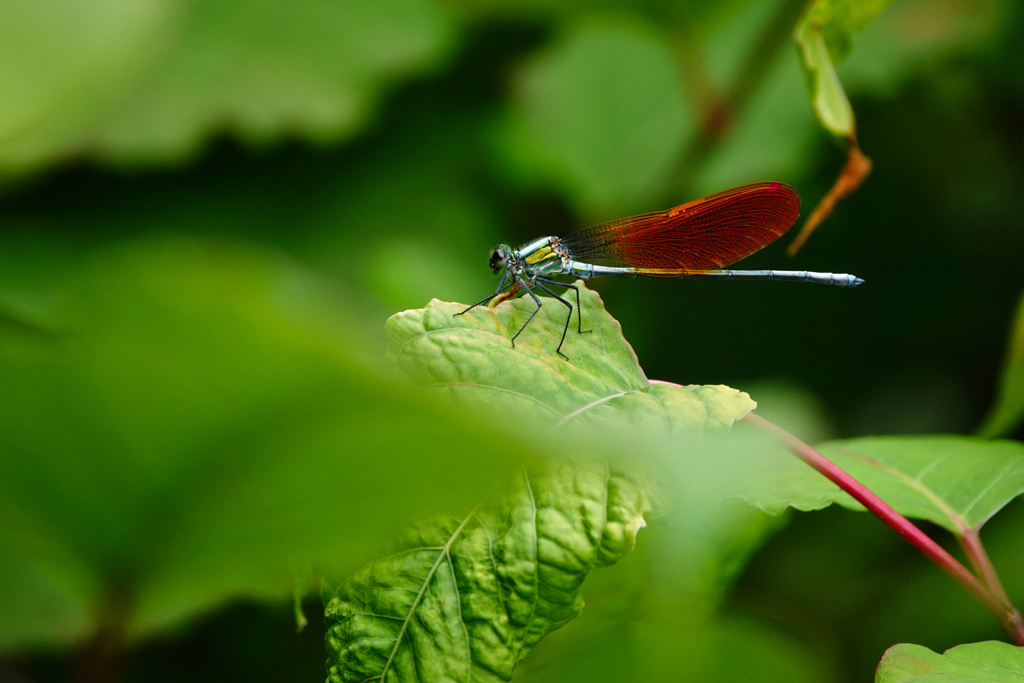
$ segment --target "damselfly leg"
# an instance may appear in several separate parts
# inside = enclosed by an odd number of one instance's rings
[[[495,292],[491,295],[477,302],[458,313],[454,314],[456,316],[462,315],[479,306],[487,303],[499,295],[505,289],[513,285],[514,281],[506,283],[508,276],[507,270],[503,275]]]

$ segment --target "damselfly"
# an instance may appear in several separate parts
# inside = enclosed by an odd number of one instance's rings
[[[800,198],[793,188],[781,182],[764,182],[745,185],[707,196],[668,210],[621,219],[582,229],[565,237],[542,237],[516,250],[502,243],[491,252],[489,263],[495,274],[505,268],[495,293],[455,315],[461,315],[492,300],[509,287],[523,288],[538,306],[511,339],[512,345],[543,305],[533,289],[540,289],[568,307],[569,312],[557,350],[560,355],[572,314],[572,303],[549,290],[549,285],[575,290],[579,310],[579,291],[576,286],[551,279],[552,275],[563,274],[585,279],[599,276],[622,277],[674,277],[802,281],[848,287],[862,284],[863,280],[852,275],[802,271],[762,270],[727,270],[723,269],[766,246],[784,234],[799,216]],[[583,334],[581,316],[578,312],[578,331]]]

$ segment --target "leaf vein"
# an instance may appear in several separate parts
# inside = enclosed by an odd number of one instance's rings
[[[453,532],[451,536],[445,544],[432,566],[425,579],[422,586],[411,604],[407,614],[403,621],[402,626],[396,639],[395,645],[392,649],[379,677],[383,681],[397,653],[411,620],[414,616],[430,582],[445,555],[449,550],[452,544],[475,513],[475,508],[460,524]],[[413,658],[416,653],[410,648]]]
[[[1009,462],[998,475],[994,476],[988,484],[967,506],[963,513],[965,518],[969,516],[969,514],[973,509],[1006,474],[1013,470],[1017,463],[1013,462]]]

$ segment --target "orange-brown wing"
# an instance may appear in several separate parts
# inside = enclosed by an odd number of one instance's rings
[[[780,182],[763,182],[745,185],[704,197],[671,209],[612,221],[580,230],[559,240],[574,260],[588,264],[679,272],[684,273],[719,269],[734,263],[769,244],[786,232],[798,218],[800,207],[799,196],[792,187]]]

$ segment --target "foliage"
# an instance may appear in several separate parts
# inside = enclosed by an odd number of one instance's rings
[[[552,186],[562,191],[581,211],[604,216],[621,207],[643,206],[658,198],[663,180],[671,170],[693,125],[693,113],[687,106],[673,62],[672,48],[663,37],[641,25],[598,22],[571,27],[545,50],[523,65],[515,75],[515,102],[500,132],[500,148],[514,176],[533,185]],[[594,139],[604,140],[604,145],[591,144]]]
[[[275,3],[229,2],[187,5],[160,0],[139,3],[104,0],[88,6],[4,4],[1,23],[6,33],[0,62],[11,68],[29,61],[45,77],[31,78],[28,71],[12,75],[14,89],[6,91],[11,103],[0,122],[0,168],[27,169],[84,152],[117,162],[167,162],[191,155],[214,133],[226,126],[247,141],[263,145],[289,133],[327,142],[350,134],[364,124],[382,86],[398,75],[436,64],[451,41],[451,24],[435,6],[421,0],[335,2],[310,0],[298,11],[285,11]]]
[[[841,138],[851,137],[855,132],[855,126],[853,110],[836,73],[836,65],[848,56],[852,49],[852,37],[889,4],[889,0],[869,0],[857,2],[846,0],[816,0],[808,6],[796,29],[796,40],[808,79],[808,85],[815,114],[825,128],[834,135]]]
[[[643,522],[644,496],[635,484],[606,468],[569,463],[535,475],[525,475],[465,518],[420,529],[407,548],[363,568],[338,586],[324,586],[329,681],[376,678],[383,680],[509,680],[518,664],[543,637],[577,617],[584,607],[579,589],[591,569],[613,563],[632,548]]]
[[[995,642],[982,642],[955,647],[940,655],[920,646],[912,645],[898,645],[888,650],[880,665],[876,680],[880,683],[897,683],[909,680],[926,680],[933,678],[949,681],[960,680],[1019,681],[1024,671],[1024,652],[1021,648]]]
[[[432,301],[426,308],[397,314],[388,321],[389,357],[404,373],[419,383],[444,389],[456,401],[475,406],[493,405],[496,417],[525,412],[536,430],[547,424],[553,430],[584,422],[589,430],[609,419],[621,420],[638,427],[653,422],[670,433],[723,432],[755,405],[746,394],[723,386],[685,387],[649,383],[615,319],[607,313],[598,295],[577,280],[581,305],[570,313],[580,326],[586,321],[587,333],[572,335],[564,348],[576,356],[575,361],[554,355],[568,317],[565,308],[550,302],[539,311],[512,347],[509,340],[537,308],[530,298],[521,297],[492,308],[477,308],[463,316],[464,305]]]
[[[819,450],[906,516],[929,521],[953,533],[979,528],[1010,501],[1024,492],[1024,446],[1017,442],[994,442],[955,436],[912,436],[908,437],[871,437],[820,444]],[[779,514],[787,505],[802,510],[819,509],[834,502],[859,511],[863,508],[835,485],[795,462],[772,462],[771,468],[743,495],[747,501],[771,514]]]
[[[508,341],[532,301],[520,299],[457,316],[465,307],[434,301],[425,309],[401,313],[388,320],[389,355],[406,374],[468,406],[485,407],[499,419],[532,426],[520,438],[543,440],[547,462],[504,483],[465,518],[440,521],[415,529],[406,545],[336,585],[324,584],[329,681],[364,679],[427,681],[446,679],[509,680],[516,666],[542,638],[577,616],[584,607],[578,590],[592,568],[613,564],[633,547],[647,508],[646,487],[592,456],[615,451],[607,447],[619,429],[639,450],[657,438],[651,432],[677,433],[721,432],[754,407],[748,396],[725,387],[680,387],[648,383],[616,321],[607,314],[596,294],[579,282],[581,307],[577,312],[591,328],[585,342],[568,346],[579,358],[575,364],[552,353],[561,336],[564,314],[560,307],[544,306],[514,347]],[[550,462],[567,449],[591,454],[586,461]],[[562,436],[568,424],[586,423],[588,432],[570,441]]]
[[[858,505],[738,418],[752,409],[820,448],[902,511],[952,531],[983,581],[996,571],[1010,603],[1023,603],[1020,480],[1020,262],[1024,189],[1019,123],[1024,115],[1024,12],[1010,0],[576,2],[501,3],[490,0],[310,0],[295,4],[94,0],[88,3],[0,3],[0,614],[0,676],[36,680],[290,680],[322,676],[324,627],[316,600],[301,601],[310,625],[296,637],[292,606],[327,573],[328,618],[370,605],[409,618],[403,641],[388,620],[332,623],[328,643],[381,634],[364,655],[395,652],[389,680],[406,680],[408,657],[451,636],[463,646],[429,660],[450,672],[491,671],[518,681],[673,680],[862,681],[889,650],[878,675],[951,669],[980,677],[1015,655],[991,614],[867,514],[782,512]],[[804,92],[809,68],[813,101],[847,118],[874,162],[873,174],[791,263],[774,247],[749,259],[749,266],[854,272],[869,283],[851,292],[773,283],[606,281],[580,291],[583,334],[571,323],[561,359],[555,353],[567,309],[549,300],[512,349],[508,337],[535,308],[527,297],[453,317],[460,307],[493,291],[486,249],[676,204],[744,182],[775,179],[798,187],[808,208],[826,196],[839,159]],[[531,537],[550,541],[520,564],[481,565],[485,546],[515,557]],[[516,601],[532,589],[552,600],[530,620]],[[529,582],[561,559],[566,581]],[[526,480],[549,497],[532,507],[521,500]],[[386,556],[427,542],[445,550]],[[409,585],[429,599],[409,603]]]
[[[335,286],[273,251],[167,237],[104,250],[52,277],[59,284],[46,295],[56,302],[51,319],[27,320],[5,333],[0,369],[5,379],[0,421],[5,436],[0,474],[2,498],[0,601],[8,612],[30,616],[5,624],[0,641],[6,649],[31,643],[67,646],[103,628],[114,628],[132,640],[164,630],[238,595],[279,596],[289,593],[289,564],[351,565],[398,521],[434,505],[433,487],[454,486],[450,501],[474,502],[465,492],[487,485],[516,459],[485,425],[464,424],[458,414],[385,379],[351,331],[361,325],[350,301]],[[484,447],[493,455],[485,461],[476,456]]]

